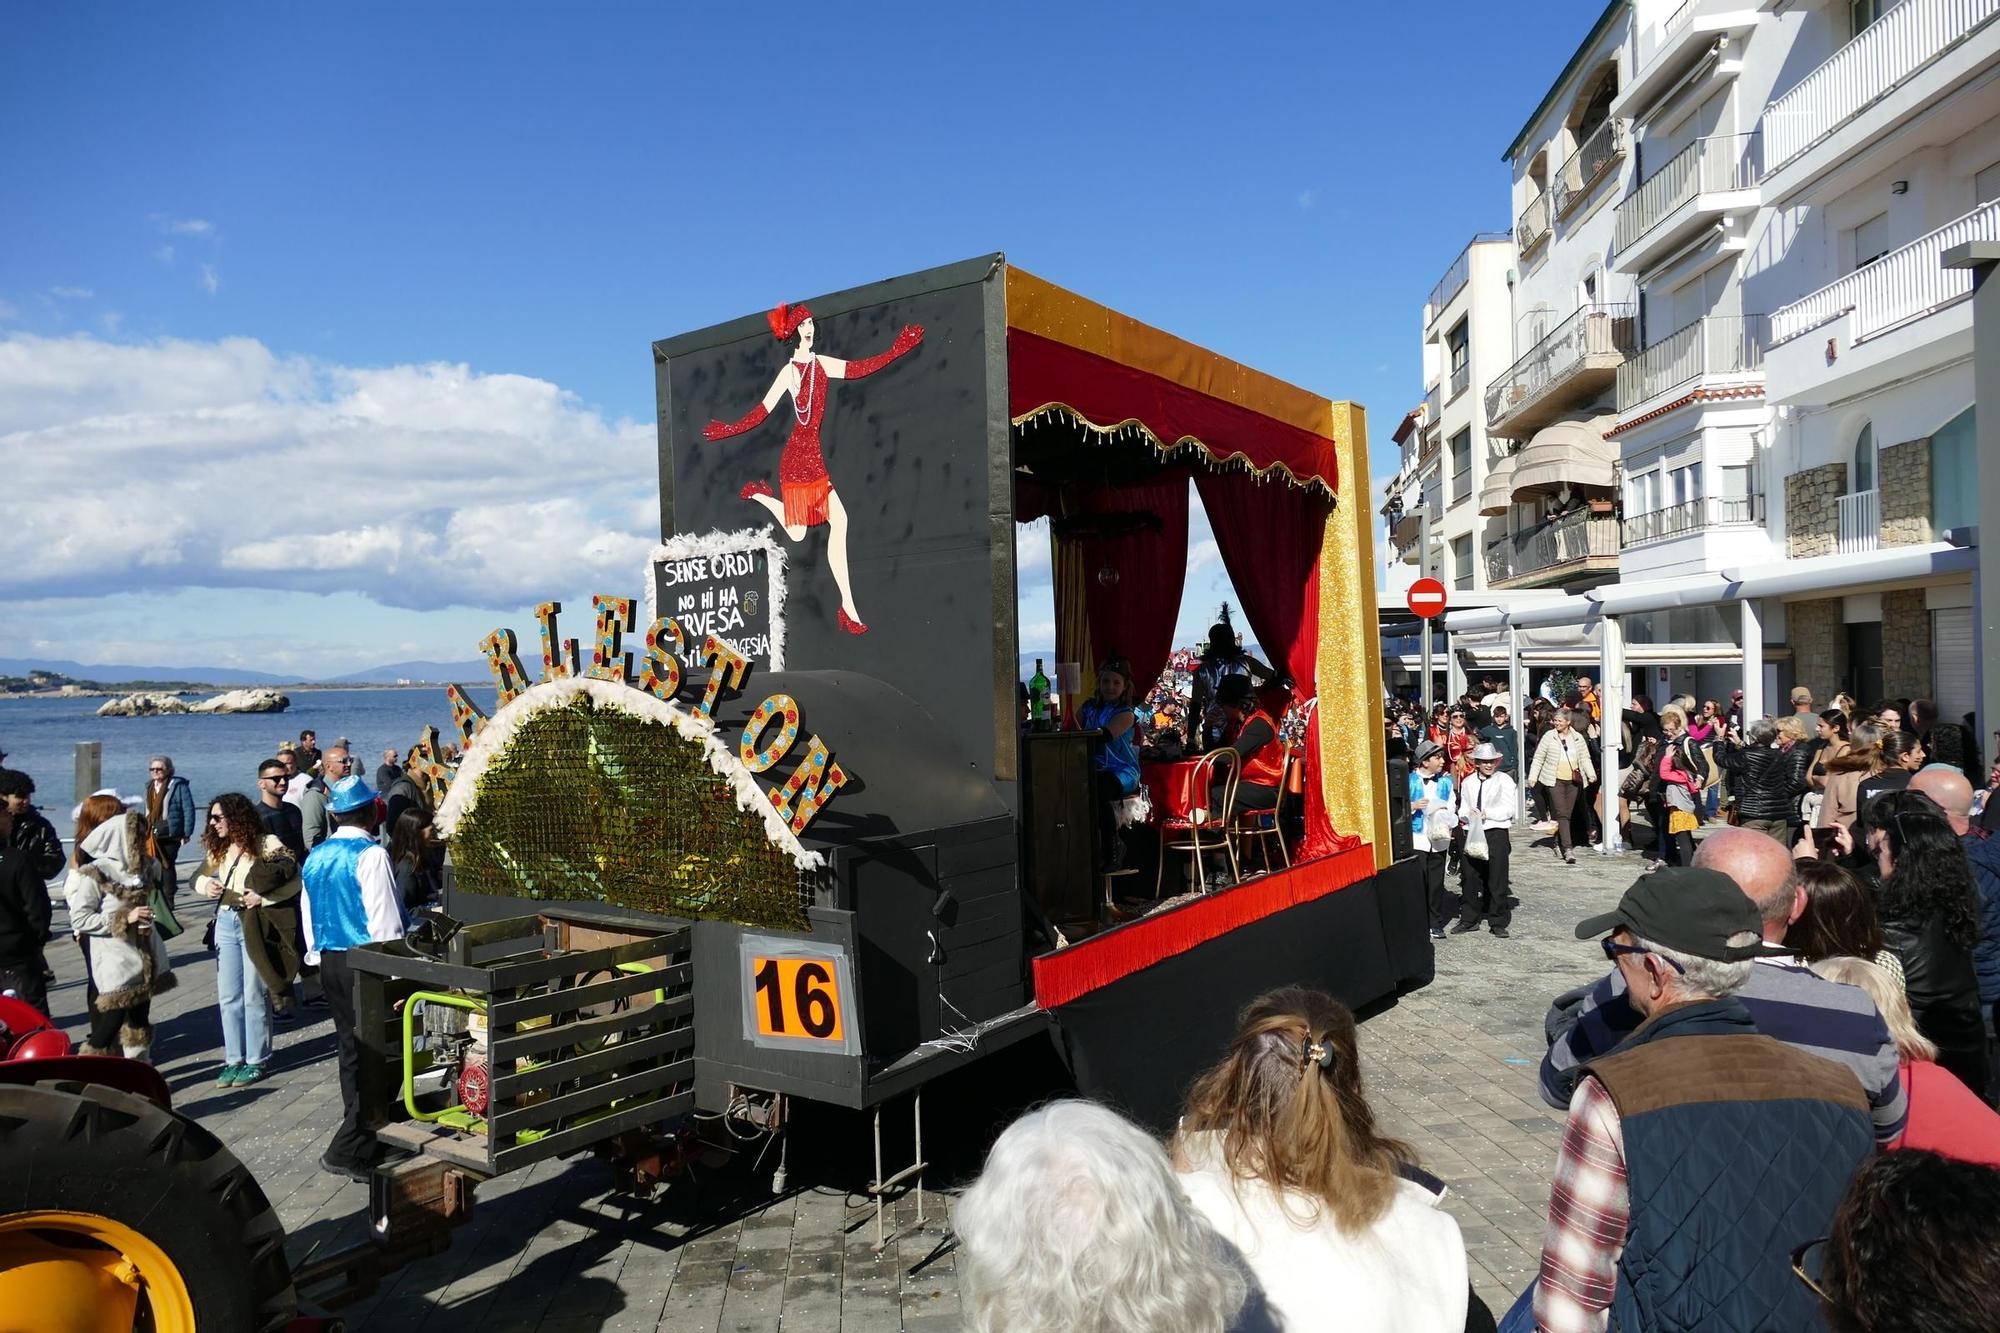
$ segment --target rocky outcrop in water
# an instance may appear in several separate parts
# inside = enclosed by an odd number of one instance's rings
[[[199,713],[272,713],[285,711],[289,706],[289,698],[278,690],[267,688],[248,688],[229,691],[193,705],[188,711]]]
[[[270,713],[285,711],[289,706],[289,698],[275,689],[253,688],[229,691],[192,704],[174,694],[140,692],[108,700],[96,711],[99,717],[129,717],[183,714]]]

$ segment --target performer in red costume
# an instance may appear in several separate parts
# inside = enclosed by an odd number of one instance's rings
[[[925,331],[917,324],[903,326],[887,352],[851,362],[814,352],[815,323],[805,305],[780,306],[767,315],[773,334],[781,341],[798,336],[797,350],[776,377],[760,403],[735,423],[709,422],[702,433],[713,442],[747,432],[762,422],[786,395],[792,399],[792,425],[780,461],[779,476],[782,500],[773,494],[768,482],[760,478],[743,486],[740,496],[760,505],[778,519],[791,542],[801,541],[811,526],[828,525],[828,564],[840,595],[839,625],[850,634],[867,633],[853,598],[847,559],[848,515],[826,469],[820,438],[829,381],[858,379],[877,372],[918,345]]]

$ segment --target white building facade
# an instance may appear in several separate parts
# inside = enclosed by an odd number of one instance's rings
[[[1481,506],[1508,534],[1492,555],[1514,557],[1524,533],[1567,532],[1532,548],[1555,567],[1522,576],[1516,563],[1495,586],[1560,588],[1570,595],[1520,612],[1469,611],[1446,622],[1485,639],[1570,628],[1589,636],[1613,687],[1721,698],[1740,685],[1752,707],[1784,711],[1774,692],[1802,683],[1822,702],[1842,688],[1862,699],[1932,697],[1951,720],[1974,707],[1972,541],[1977,503],[1969,272],[1942,267],[1944,250],[2000,232],[2000,0],[1619,0],[1606,8],[1510,148],[1518,257],[1510,294],[1516,361],[1486,388],[1488,431],[1513,448],[1492,467]]]

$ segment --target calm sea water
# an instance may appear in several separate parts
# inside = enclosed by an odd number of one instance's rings
[[[292,691],[290,709],[278,714],[197,715],[127,718],[94,716],[103,699],[0,698],[0,750],[7,752],[6,766],[27,772],[37,781],[36,803],[61,827],[78,794],[74,792],[74,745],[83,741],[101,742],[103,783],[131,796],[143,790],[151,754],[171,755],[178,774],[187,778],[198,803],[230,789],[254,796],[256,765],[304,728],[315,729],[322,750],[343,735],[351,739],[370,783],[384,748],[406,751],[425,725],[436,725],[443,740],[457,739],[443,688]],[[467,686],[468,695],[489,715],[495,710],[495,690],[490,686]]]

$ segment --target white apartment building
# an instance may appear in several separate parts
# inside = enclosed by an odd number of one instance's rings
[[[1515,253],[1511,234],[1477,233],[1450,263],[1425,303],[1421,322],[1425,392],[1423,402],[1405,416],[1395,435],[1400,451],[1399,471],[1384,487],[1384,605],[1391,608],[1424,567],[1420,546],[1421,514],[1430,518],[1429,571],[1451,589],[1455,606],[1488,605],[1489,568],[1484,556],[1489,536],[1479,500],[1491,462],[1483,387],[1512,357],[1508,286]],[[1420,642],[1408,635],[1385,645],[1385,666],[1392,688],[1407,688],[1419,673]],[[1442,655],[1433,665],[1438,672],[1451,671]]]
[[[1884,696],[1934,697],[1952,719],[1975,704],[1970,533],[1976,518],[1969,272],[1941,267],[1945,249],[2000,232],[2000,0],[1619,0],[1608,6],[1511,148],[1519,252],[1512,304],[1518,360],[1486,390],[1490,434],[1515,442],[1512,459],[1493,468],[1481,507],[1505,522],[1511,559],[1529,532],[1530,579],[1571,593],[1550,605],[1449,616],[1448,628],[1512,640],[1567,628],[1593,634],[1608,687],[1723,698],[1740,684],[1750,706],[1774,711],[1773,691],[1802,682],[1822,701],[1844,687],[1867,705]],[[1602,550],[1615,526],[1615,580]],[[1527,587],[1517,562],[1505,582]]]

